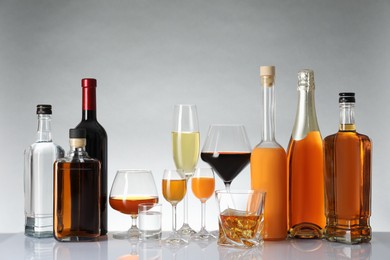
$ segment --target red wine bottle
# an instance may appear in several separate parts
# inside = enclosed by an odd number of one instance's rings
[[[82,128],[86,129],[86,151],[91,158],[98,159],[101,163],[101,183],[100,181],[101,188],[100,223],[100,235],[107,235],[107,170],[107,135],[105,129],[101,126],[97,120],[96,105],[96,89],[97,83],[96,79],[90,78],[85,78],[81,80],[82,90],[82,119],[76,128]]]

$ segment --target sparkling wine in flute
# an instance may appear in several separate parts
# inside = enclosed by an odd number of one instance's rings
[[[191,177],[193,174],[197,164],[199,155],[200,145],[200,136],[199,132],[172,132],[173,155],[176,168],[184,173],[186,177]]]

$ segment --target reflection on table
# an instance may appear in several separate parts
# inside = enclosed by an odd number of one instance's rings
[[[116,240],[112,238],[112,234],[109,235],[107,240],[98,242],[57,242],[53,238],[41,239],[37,239],[26,237],[21,233],[16,234],[0,234],[0,243],[1,259],[31,259],[44,260],[48,259],[75,260],[80,259],[117,260],[141,259],[139,260],[180,259],[190,260],[195,259],[242,259],[246,260],[261,259],[269,260],[288,259],[313,259],[317,260],[326,259],[356,259],[360,260],[377,259],[386,259],[390,253],[390,233],[375,233],[372,242],[363,244],[353,245],[348,245],[337,243],[333,243],[323,240],[290,240],[274,242],[264,242],[262,246],[250,249],[240,249],[218,246],[216,240],[211,242],[203,241],[190,241],[189,245],[177,246],[165,246],[159,241]],[[169,233],[164,232],[163,237]]]

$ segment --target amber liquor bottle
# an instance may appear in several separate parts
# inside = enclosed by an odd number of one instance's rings
[[[97,119],[97,109],[96,94],[97,80],[93,78],[85,78],[81,80],[82,94],[82,120],[75,128],[84,128],[86,131],[86,138],[87,142],[86,147],[86,151],[90,157],[98,159],[101,164],[101,178],[100,182],[101,187],[100,210],[101,227],[100,228],[102,236],[106,235],[108,230],[107,223],[107,182],[107,151],[108,147],[107,140],[107,133]]]
[[[325,226],[324,201],[324,184],[323,163],[324,159],[323,150],[323,142],[317,120],[314,93],[315,88],[314,81],[314,72],[311,70],[303,70],[298,73],[298,92],[299,96],[297,112],[294,126],[290,140],[287,153],[287,165],[289,189],[288,194],[289,198],[288,205],[288,225],[290,237],[303,238],[321,238],[323,235],[323,230]]]
[[[69,134],[70,152],[65,158],[59,159],[54,163],[54,237],[59,241],[95,241],[99,239],[100,232],[100,163],[98,160],[90,158],[85,150],[86,140],[86,133],[85,129],[70,129]]]
[[[325,159],[325,205],[326,221],[325,236],[327,240],[351,244],[371,241],[371,235],[370,218],[371,212],[370,208],[371,198],[371,151],[372,147],[371,142],[368,136],[356,132],[354,113],[355,99],[355,93],[348,93],[344,92],[339,94],[340,118],[339,131],[335,134],[329,136],[324,139]]]

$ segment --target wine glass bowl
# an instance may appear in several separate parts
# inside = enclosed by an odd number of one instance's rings
[[[118,170],[112,185],[109,202],[112,208],[124,214],[130,215],[132,219],[132,227],[126,232],[115,233],[112,237],[119,239],[139,239],[139,231],[137,225],[138,209],[138,205],[142,203],[158,203],[158,195],[152,172],[148,170]]]
[[[211,125],[209,128],[206,140],[201,152],[201,159],[206,162],[214,169],[217,174],[224,182],[227,190],[229,189],[232,181],[249,163],[252,148],[251,147],[248,140],[245,128],[243,125],[225,125],[222,124],[218,125]]]

